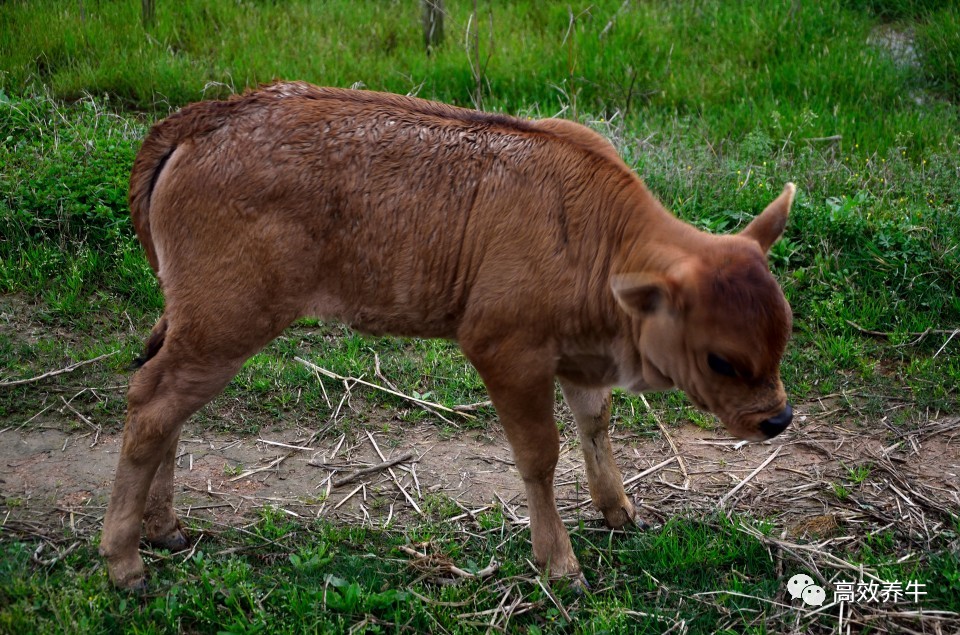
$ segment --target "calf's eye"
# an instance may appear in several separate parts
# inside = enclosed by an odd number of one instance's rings
[[[718,355],[710,353],[707,359],[710,369],[719,374],[728,377],[737,377],[737,372],[731,363]]]

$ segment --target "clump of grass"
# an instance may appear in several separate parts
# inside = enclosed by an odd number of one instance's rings
[[[0,292],[24,292],[44,299],[45,312],[54,319],[71,320],[90,313],[90,297],[97,296],[102,309],[119,314],[128,309],[138,313],[160,307],[161,299],[152,274],[133,235],[126,204],[127,183],[132,162],[145,128],[135,117],[114,115],[102,100],[88,98],[73,106],[63,108],[46,95],[19,99],[0,93],[0,137],[7,140],[0,147],[0,162],[5,166],[0,179]]]
[[[948,3],[938,11],[932,13],[919,23],[916,29],[916,44],[925,75],[935,89],[954,101],[960,100],[960,7],[952,3]]]
[[[907,18],[917,18],[934,12],[944,4],[941,0],[844,0],[844,6],[860,11],[868,11],[887,21],[901,20]]]

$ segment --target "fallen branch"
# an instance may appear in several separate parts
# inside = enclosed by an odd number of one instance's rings
[[[272,470],[283,461],[291,456],[293,452],[279,457],[266,466],[261,467],[248,470],[227,480],[229,482],[233,482],[253,475],[258,473]]]
[[[416,502],[403,486],[393,470],[391,466],[386,468],[394,483],[408,501],[419,515],[423,516],[423,512]],[[365,431],[365,432],[377,454],[381,459],[382,461],[386,462],[386,458],[380,449],[373,436],[369,431]]]
[[[400,456],[365,468],[357,470],[346,476],[333,482],[333,488],[338,488],[353,482],[361,477],[381,471],[403,462],[408,461],[413,458],[415,454],[412,450]],[[311,461],[306,464],[316,467],[325,467],[325,464]]]
[[[766,535],[758,529],[744,522],[736,523],[736,529],[753,537],[762,543],[780,548],[793,556],[802,563],[804,559],[800,557],[799,553],[815,554],[835,568],[858,573],[861,579],[870,579],[883,585],[884,580],[878,576],[875,570],[866,568],[863,564],[855,565],[824,550],[816,545],[800,544]],[[808,561],[810,573],[826,582],[825,578],[818,572],[812,561]]]
[[[674,461],[679,460],[679,456],[675,455],[651,467],[624,481],[623,485],[625,489],[627,488],[635,482],[647,476],[652,473],[657,471]]]
[[[57,550],[57,555],[48,559],[41,559],[40,555],[45,545],[45,541],[41,541],[32,555],[31,559],[36,563],[42,566],[50,566],[56,563],[68,555],[73,551],[81,544],[79,541],[75,542],[64,550],[62,551]]]
[[[98,442],[102,429],[100,425],[95,424],[77,410],[67,401],[61,396],[61,400],[64,402],[64,406],[70,410],[80,418],[85,423],[90,426],[95,434],[92,442],[89,447],[93,448]],[[64,445],[65,450],[66,445]],[[61,408],[60,412],[62,412]]]
[[[269,471],[299,451],[314,451],[309,446],[321,435],[324,430],[317,430],[305,442],[305,446],[294,446],[270,441],[260,438],[258,440],[265,443],[294,449],[279,457],[266,466],[248,470],[232,478],[228,479],[228,482],[233,482],[243,478],[248,477],[261,472]],[[230,446],[223,446],[222,450]]]
[[[417,568],[424,569],[434,569],[438,572],[446,571],[458,577],[467,579],[478,578],[482,579],[488,577],[493,574],[499,569],[499,565],[496,561],[492,560],[488,566],[474,573],[466,571],[454,565],[450,559],[444,556],[431,556],[425,553],[422,553],[406,545],[400,545],[400,550],[418,559],[413,563]]]
[[[388,388],[396,393],[400,393],[395,385],[387,379],[387,377],[381,372],[379,355],[371,349],[374,355],[375,365],[375,374]],[[446,423],[447,423],[456,427],[456,424],[442,415],[434,409],[422,403],[418,402],[423,408]]]
[[[333,507],[334,510],[338,509],[363,488],[365,484],[360,484],[345,497]]]
[[[682,490],[689,490],[690,484],[690,477],[684,460],[671,436],[650,405],[643,394],[640,394],[640,398],[647,409],[651,414],[671,448],[675,456],[684,478]]]
[[[727,500],[737,492],[760,472],[764,468],[777,457],[784,446],[780,445],[775,448],[775,449],[763,462],[738,484],[719,500],[718,507],[723,508]]]
[[[0,382],[0,387],[7,387],[21,385],[35,382],[52,377],[71,372],[79,367],[96,362],[108,357],[118,354],[121,351],[114,351],[99,356],[95,358],[78,362],[57,370],[50,371],[32,378],[17,380]]]
[[[921,332],[903,332],[898,334],[917,338],[906,344],[897,345],[900,346],[914,345],[918,343],[928,335],[945,335],[949,336],[947,340],[934,357],[936,357],[956,335],[960,334],[960,328],[948,329],[938,329],[928,328]],[[896,332],[878,331],[865,328],[850,320],[845,320],[846,323],[858,331],[866,335],[888,339],[897,334]]]
[[[933,356],[935,359],[942,352],[958,333],[960,333],[960,329],[957,329],[949,334],[949,336],[942,346],[941,346]]]
[[[457,414],[468,419],[475,419],[475,417],[467,413],[449,408],[443,405],[417,398],[361,379],[342,376],[333,372],[318,366],[298,356],[294,356],[294,360],[321,374],[333,379],[341,381],[349,381],[382,391],[407,400],[427,408],[434,408],[446,412]]]
[[[477,402],[472,404],[454,405],[453,410],[460,412],[468,412],[475,411],[481,408],[492,407],[492,401],[488,400]]]
[[[269,440],[259,437],[257,441],[265,444],[289,449],[297,451],[315,451],[314,448],[301,446],[297,445],[288,444]]]

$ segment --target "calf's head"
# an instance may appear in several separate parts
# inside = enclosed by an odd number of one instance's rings
[[[678,387],[699,407],[718,416],[732,436],[753,441],[769,439],[786,429],[793,415],[780,378],[779,367],[791,329],[792,313],[784,295],[768,267],[766,253],[783,232],[795,190],[790,183],[782,194],[737,235],[701,237],[703,242],[670,261],[664,272],[624,273],[613,277],[612,288],[621,307],[632,315],[638,326],[642,381],[637,384],[654,390]]]

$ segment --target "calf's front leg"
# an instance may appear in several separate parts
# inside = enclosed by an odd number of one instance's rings
[[[550,355],[520,350],[506,343],[480,352],[463,348],[483,379],[511,446],[516,466],[524,483],[528,503],[533,554],[537,564],[549,572],[551,578],[569,578],[577,584],[585,584],[579,563],[573,551],[569,535],[557,510],[553,484],[560,444],[559,432],[553,417],[554,381],[552,372],[543,368]]]
[[[609,423],[611,411],[611,394],[609,389],[582,388],[561,379],[560,384],[566,402],[574,415],[584,456],[590,494],[594,504],[603,514],[607,525],[613,528],[620,528],[635,521],[636,514],[635,507],[626,494],[623,486],[622,477],[613,455],[609,434]]]

